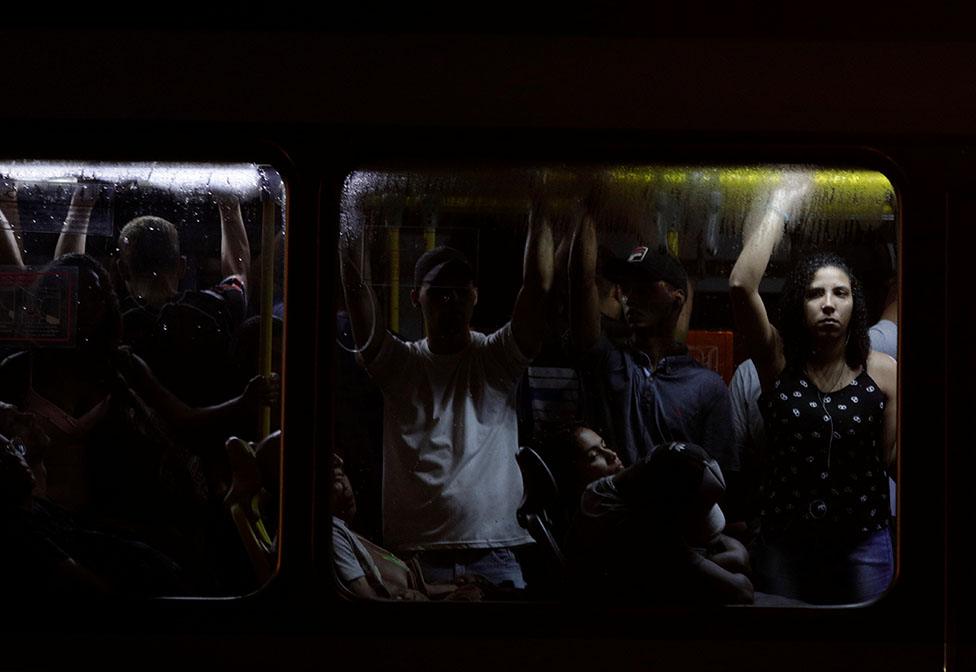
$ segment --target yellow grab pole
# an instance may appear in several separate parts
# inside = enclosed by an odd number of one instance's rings
[[[276,227],[275,201],[267,194],[262,205],[261,254],[261,292],[259,356],[259,373],[263,376],[270,376],[272,369],[272,337],[274,286],[275,231]],[[259,440],[267,436],[270,432],[271,407],[263,407],[260,415]]]
[[[676,258],[680,257],[679,232],[672,229],[667,230],[667,248],[670,255]]]

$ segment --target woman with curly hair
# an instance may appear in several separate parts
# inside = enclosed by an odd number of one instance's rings
[[[761,455],[760,534],[752,553],[760,589],[813,603],[848,603],[869,600],[883,593],[893,577],[893,554],[889,529],[888,476],[895,463],[897,373],[894,359],[870,349],[864,292],[847,263],[837,255],[819,252],[806,257],[791,270],[780,298],[778,327],[771,324],[758,287],[789,215],[810,189],[809,177],[787,177],[774,192],[765,211],[748,234],[729,280],[735,323],[757,368],[762,390],[760,405],[767,433],[765,455]]]

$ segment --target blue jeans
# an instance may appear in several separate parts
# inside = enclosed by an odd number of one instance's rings
[[[429,583],[451,583],[461,576],[470,574],[479,575],[498,587],[507,583],[515,588],[523,590],[526,586],[518,560],[510,548],[492,548],[488,549],[458,549],[422,551],[417,556],[424,575],[424,580]]]
[[[752,549],[752,563],[757,590],[800,600],[814,604],[847,604],[867,601],[882,595],[893,579],[894,563],[890,529],[884,529],[860,541],[843,543],[831,537],[812,533],[790,533],[771,541],[758,539]]]

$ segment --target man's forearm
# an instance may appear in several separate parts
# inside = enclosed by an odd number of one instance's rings
[[[218,206],[221,223],[221,269],[224,277],[237,276],[246,284],[249,272],[251,252],[244,224],[239,202],[236,197],[227,197],[218,199]],[[263,254],[274,254],[274,250],[263,250]]]

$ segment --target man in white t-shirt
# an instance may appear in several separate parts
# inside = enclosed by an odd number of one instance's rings
[[[412,303],[422,311],[427,338],[414,342],[405,342],[371,321],[383,319],[371,307],[369,290],[348,254],[342,258],[341,269],[353,331],[364,366],[384,393],[383,544],[400,554],[417,552],[427,582],[448,583],[465,573],[479,574],[496,584],[509,582],[518,589],[525,586],[519,563],[511,549],[533,541],[515,518],[522,494],[522,479],[515,459],[518,443],[515,392],[526,366],[540,349],[543,331],[544,302],[553,278],[552,230],[542,217],[530,216],[522,283],[510,322],[488,336],[469,329],[478,294],[473,269],[461,251],[443,246],[426,252],[416,263]]]

